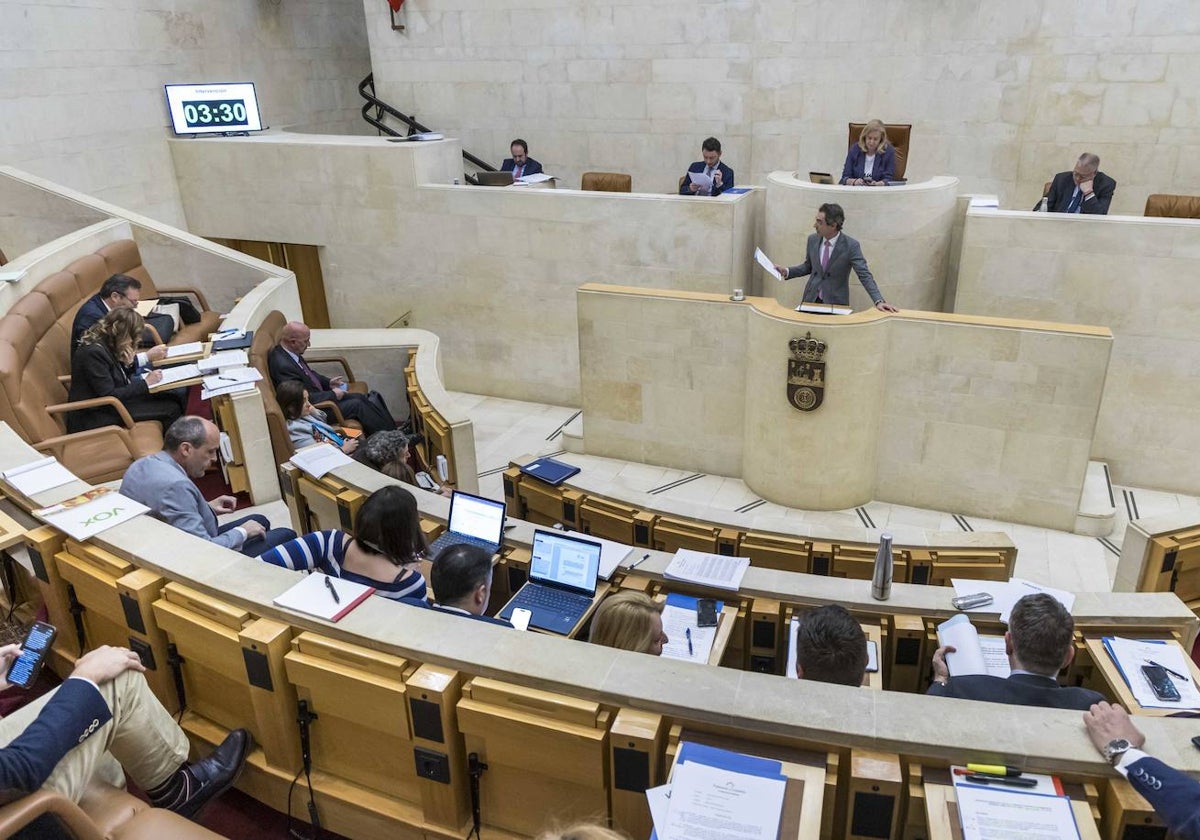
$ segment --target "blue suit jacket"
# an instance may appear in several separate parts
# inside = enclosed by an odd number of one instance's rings
[[[734,171],[719,160],[717,168],[722,173],[722,183],[718,186],[714,184],[712,195],[718,195],[727,190],[734,187]],[[692,195],[689,189],[690,179],[685,175],[679,190],[679,195]],[[689,166],[688,172],[703,172],[707,165],[702,161],[696,161]]]
[[[86,330],[105,316],[109,311],[98,293],[83,302],[75,315],[72,326],[71,343],[70,347],[72,356],[79,345],[80,338]],[[153,326],[163,341],[168,343],[174,332],[174,320],[169,316],[152,314],[145,319],[148,324]],[[149,339],[145,334],[143,338],[143,345],[151,343]]]
[[[1095,703],[1107,699],[1095,691],[1079,687],[1062,687],[1052,678],[1028,674],[1014,674],[1006,678],[988,675],[965,675],[951,678],[946,685],[931,683],[927,694],[931,695],[1009,704],[1086,711]]]
[[[42,786],[59,761],[74,747],[92,735],[113,717],[102,696],[92,684],[83,679],[68,679],[57,689],[32,723],[8,745],[0,749],[0,789],[14,789],[27,792],[35,791]]]
[[[527,157],[525,167],[522,174],[523,176],[527,175],[540,174],[543,172],[542,165],[534,159]],[[502,161],[501,171],[512,171],[516,168],[513,158],[507,158]]]
[[[227,548],[240,549],[244,540],[243,534],[238,529],[231,529],[222,534],[218,533],[218,522],[215,514],[204,499],[198,487],[166,451],[160,451],[151,455],[142,457],[129,466],[123,478],[119,493],[149,507],[153,516],[179,529]]]
[[[1081,201],[1080,214],[1107,215],[1116,186],[1116,181],[1102,172],[1097,172],[1093,180],[1093,198]],[[1047,212],[1059,212],[1066,213],[1076,189],[1072,171],[1057,173],[1052,181],[1050,190],[1047,194]]]
[[[478,615],[445,608],[438,604],[431,605],[424,598],[403,598],[398,601],[408,605],[436,611],[449,615],[481,621],[513,629],[511,622],[505,620],[484,615]]]
[[[1183,773],[1168,766],[1158,759],[1147,756],[1128,765],[1128,782],[1148,801],[1174,834],[1182,840],[1200,840],[1200,783]]]
[[[845,161],[840,183],[845,184],[848,180],[869,177],[874,181],[889,181],[893,179],[895,170],[895,154],[894,147],[890,144],[881,152],[877,151],[873,163],[871,173],[865,173],[865,162],[866,154],[856,142],[850,148]]]
[[[814,232],[808,238],[806,246],[807,259],[804,263],[788,268],[787,280],[811,274],[802,298],[803,302],[815,302],[819,294],[824,303],[849,305],[849,275],[852,267],[874,303],[884,300],[863,257],[858,241],[844,234],[840,234],[833,248],[826,269],[821,269],[820,250],[823,238]]]

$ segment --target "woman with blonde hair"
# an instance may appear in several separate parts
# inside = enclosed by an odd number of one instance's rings
[[[885,185],[893,179],[895,170],[895,149],[888,141],[886,127],[882,121],[874,118],[864,126],[857,143],[851,146],[846,158],[840,183],[844,185],[876,186]]]
[[[624,590],[605,598],[593,617],[589,640],[593,643],[615,648],[661,656],[663,647],[669,640],[663,629],[661,616],[663,605],[654,601],[643,592]]]
[[[628,835],[618,831],[592,823],[577,823],[565,828],[556,828],[547,830],[538,835],[536,840],[629,840]]]
[[[110,311],[84,333],[72,357],[72,372],[68,400],[74,402],[112,396],[120,401],[134,421],[154,420],[160,422],[164,430],[183,414],[186,403],[186,388],[151,394],[148,388],[162,380],[163,373],[157,370],[140,373],[136,370],[137,347],[145,326],[143,318],[133,308],[118,308]],[[71,411],[67,416],[67,431],[73,432],[113,425],[124,425],[117,409],[108,404]]]

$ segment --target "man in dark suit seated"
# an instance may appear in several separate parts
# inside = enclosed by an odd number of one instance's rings
[[[0,720],[0,788],[30,793],[44,787],[54,790],[77,804],[93,779],[121,784],[125,781],[114,761],[144,790],[153,807],[162,807],[189,818],[234,783],[254,742],[245,729],[235,729],[204,759],[188,764],[189,740],[151,691],[142,673],[145,669],[137,655],[128,649],[102,646],[80,656],[71,675],[55,690]],[[20,651],[18,644],[0,648],[0,666],[4,673]],[[9,685],[0,678],[0,691]]]
[[[1083,710],[1105,699],[1095,691],[1079,687],[1061,687],[1057,681],[1057,674],[1071,663],[1074,657],[1073,620],[1068,611],[1050,594],[1038,593],[1022,597],[1012,609],[1005,638],[1011,672],[1008,678],[986,675],[963,675],[951,678],[944,656],[957,650],[952,646],[939,647],[933,657],[934,680],[927,693],[931,695],[1021,705]]]
[[[862,686],[868,662],[868,654],[866,637],[861,627],[843,606],[831,604],[808,610],[799,619],[796,640],[796,675],[798,679],[852,686]]]
[[[381,396],[376,392],[362,394],[347,391],[344,377],[328,378],[314,371],[302,357],[310,345],[311,331],[303,322],[294,321],[286,324],[280,334],[280,342],[268,353],[268,368],[273,384],[277,387],[285,381],[298,381],[306,388],[310,403],[336,401],[343,416],[358,421],[367,435],[396,428],[395,422]]]
[[[1127,712],[1119,706],[1099,702],[1083,715],[1085,727],[1095,747],[1116,770],[1128,779],[1135,790],[1145,798],[1163,819],[1172,835],[1181,840],[1200,840],[1200,783],[1183,773],[1170,767],[1160,760],[1140,751],[1146,738],[1133,724]]]
[[[411,598],[401,599],[403,603],[498,625],[512,629],[513,625],[509,621],[484,615],[489,603],[493,572],[492,556],[487,550],[468,544],[450,545],[442,550],[432,562],[430,582],[437,601],[431,605],[424,600]]]
[[[543,173],[542,164],[528,156],[527,142],[519,138],[512,141],[510,148],[511,157],[503,160],[500,171],[512,171],[514,180],[530,175]]]
[[[709,137],[702,142],[702,160],[693,163],[689,166],[688,173],[703,173],[713,180],[711,186],[706,189],[696,184],[686,173],[679,189],[679,195],[718,195],[734,186],[734,171],[725,164],[720,162],[722,151],[720,142],[714,137]]]
[[[1047,211],[1053,212],[1103,215],[1107,214],[1116,186],[1116,181],[1099,170],[1100,158],[1094,154],[1084,153],[1079,158],[1072,172],[1060,172],[1054,176],[1047,198]]]
[[[141,283],[135,278],[120,274],[114,274],[103,283],[98,293],[84,301],[76,313],[72,326],[71,351],[73,355],[84,332],[111,310],[121,308],[135,308],[140,301]],[[153,326],[162,342],[168,342],[174,333],[174,320],[171,316],[152,313],[145,318],[148,325]],[[152,347],[149,358],[156,360],[165,356],[165,347]],[[151,334],[147,330],[147,337],[143,339],[143,344],[154,344],[149,338]]]

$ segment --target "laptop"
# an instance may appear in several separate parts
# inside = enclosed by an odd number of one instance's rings
[[[492,172],[482,171],[477,173],[476,177],[480,186],[496,186],[500,187],[512,185],[514,181],[513,176],[511,171],[506,171]]]
[[[820,184],[833,184],[834,182],[832,175],[830,173],[811,171],[808,173],[810,182]]]
[[[569,635],[590,607],[595,593],[602,549],[601,544],[583,536],[539,529],[534,532],[528,581],[498,614],[503,619],[510,619],[515,608],[524,608],[531,612],[530,626],[561,635]]]
[[[494,554],[499,550],[502,540],[506,506],[504,502],[499,502],[460,491],[453,491],[447,530],[429,546],[428,555],[431,559],[444,548],[451,545],[468,544],[483,548]]]

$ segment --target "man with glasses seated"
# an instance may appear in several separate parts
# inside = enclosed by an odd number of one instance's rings
[[[122,308],[135,308],[140,301],[141,283],[135,278],[121,274],[114,274],[103,283],[98,293],[84,301],[78,310],[73,321],[71,339],[71,354],[74,354],[84,333],[110,311]],[[150,360],[158,360],[165,357],[166,349],[165,342],[169,341],[175,330],[174,319],[168,315],[157,315],[152,313],[145,318],[148,325],[153,326],[164,345],[146,339],[153,334],[148,331],[143,337],[143,345],[154,345],[144,354],[139,354],[138,365],[143,367]]]

